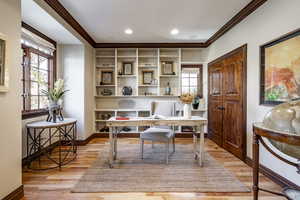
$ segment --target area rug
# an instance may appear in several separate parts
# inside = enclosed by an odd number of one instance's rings
[[[153,150],[150,145],[145,145],[144,161],[140,159],[138,144],[126,144],[118,143],[118,159],[113,169],[109,169],[107,161],[108,149],[104,148],[99,157],[74,186],[71,192],[82,193],[107,192],[250,192],[250,190],[231,173],[207,153],[205,155],[204,166],[201,168],[193,158],[192,145],[176,145],[176,152],[170,157],[168,166],[165,164],[164,149],[164,145],[160,144],[156,144]]]

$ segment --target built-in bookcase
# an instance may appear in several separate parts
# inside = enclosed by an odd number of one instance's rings
[[[95,75],[94,80],[95,84],[94,88],[95,104],[94,116],[95,126],[95,132],[101,133],[106,132],[105,125],[107,118],[113,116],[150,116],[149,106],[151,101],[160,100],[173,101],[177,101],[181,93],[181,66],[184,64],[203,64],[203,49],[175,48],[100,48],[95,50]],[[126,133],[134,133],[142,131],[148,127],[127,127],[131,130]],[[126,86],[132,88],[132,95],[123,95],[123,87]],[[120,106],[120,101],[126,101],[135,102],[136,105],[130,106]],[[202,108],[193,112],[194,115],[202,115],[206,110]],[[111,82],[108,84],[103,75],[107,72],[111,77]],[[170,95],[167,93],[168,84],[171,89]],[[126,64],[131,66],[130,74],[128,71]],[[180,132],[180,127],[176,127],[176,132]],[[149,83],[149,75],[153,81]]]

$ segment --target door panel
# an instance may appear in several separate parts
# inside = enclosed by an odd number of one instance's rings
[[[209,78],[208,117],[208,126],[210,137],[213,141],[238,157],[243,160],[246,155],[246,95],[246,45],[227,54],[216,61],[209,64],[208,73]]]
[[[216,143],[221,146],[223,141],[222,137],[222,129],[223,113],[221,109],[223,105],[223,93],[222,95],[223,89],[222,73],[223,68],[221,63],[216,63],[215,65],[210,67],[209,70],[209,97],[208,114],[210,120],[208,122],[208,127],[209,137]]]

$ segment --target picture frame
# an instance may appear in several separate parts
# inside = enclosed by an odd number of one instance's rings
[[[173,66],[174,62],[172,61],[164,61],[161,63],[162,69],[162,74],[165,75],[174,75],[174,68]]]
[[[113,85],[114,83],[113,79],[114,81],[113,71],[101,71],[101,85]]]
[[[151,85],[152,83],[153,78],[154,74],[153,76],[154,72],[152,71],[144,71],[142,72],[143,76],[143,84],[146,85]]]
[[[122,69],[123,75],[133,75],[133,63],[131,62],[123,62],[123,68]]]
[[[260,46],[260,105],[277,105],[291,100],[300,98],[300,29],[291,32],[267,43]]]
[[[9,78],[7,62],[7,40],[5,35],[0,33],[0,93],[4,92],[8,92],[9,86],[8,88]]]

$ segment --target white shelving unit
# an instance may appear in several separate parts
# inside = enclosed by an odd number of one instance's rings
[[[181,93],[181,64],[203,64],[203,49],[167,48],[100,48],[95,51],[94,87],[95,107],[94,114],[95,132],[100,133],[106,133],[109,131],[102,129],[105,127],[106,117],[111,116],[150,116],[149,106],[151,101],[156,100],[177,101]],[[104,71],[108,71],[113,73],[113,77],[112,84],[104,85],[101,79],[101,73]],[[132,101],[139,105],[138,107],[145,107],[145,109],[128,108],[122,109],[117,102],[121,101]],[[143,81],[143,72],[153,72],[153,80],[151,84],[145,84]],[[167,62],[173,63],[173,70],[174,74],[165,74],[163,70],[163,65]],[[124,74],[123,67],[124,63],[132,63],[132,74]],[[126,97],[122,93],[123,86],[128,86],[132,88],[132,95]],[[126,133],[142,131],[145,127],[128,127],[132,130]],[[168,84],[168,82],[171,88],[171,95],[166,95],[165,91]],[[203,115],[205,110],[192,111],[194,115]],[[103,92],[105,91],[111,91],[111,96]],[[181,127],[178,127],[176,132],[180,132]]]

